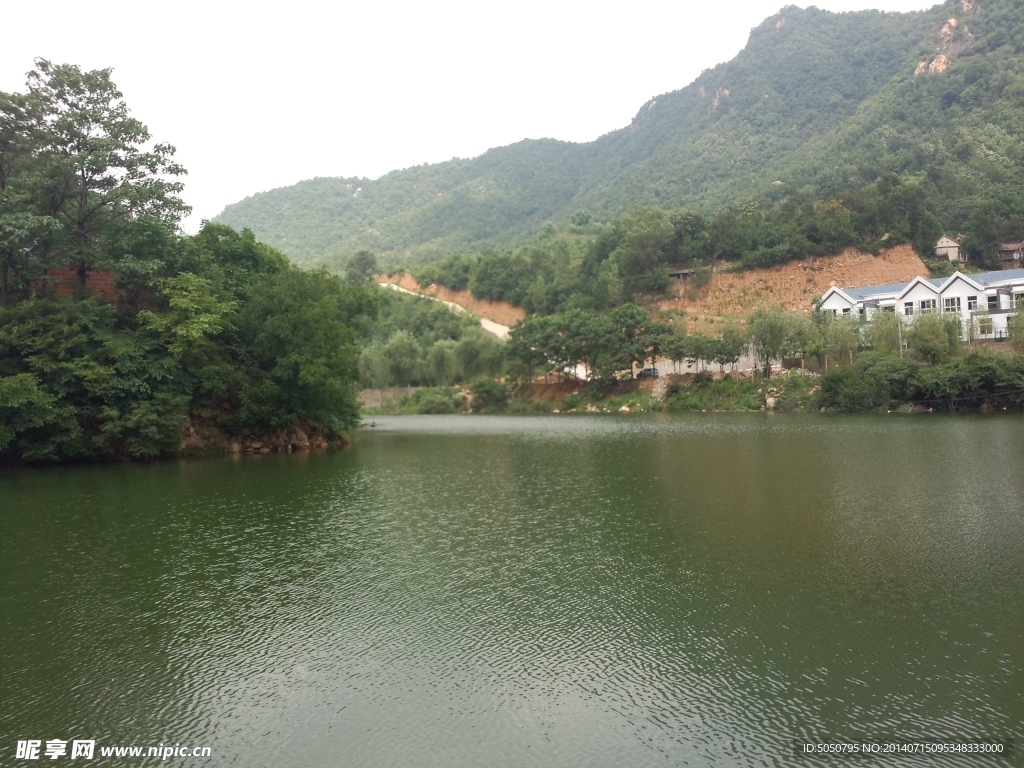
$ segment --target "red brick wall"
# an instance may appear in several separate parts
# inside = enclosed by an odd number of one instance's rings
[[[73,266],[66,266],[46,269],[49,285],[56,298],[61,298],[74,295],[79,288],[80,282],[77,268]],[[90,295],[103,295],[105,299],[116,304],[120,303],[118,290],[113,281],[116,274],[113,270],[97,270],[88,272],[85,286],[86,292]]]

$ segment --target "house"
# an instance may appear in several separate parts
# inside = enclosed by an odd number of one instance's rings
[[[1001,245],[999,249],[1003,270],[1009,270],[1024,267],[1024,261],[1021,260],[1024,255],[1024,243],[1020,242],[1009,242]]]
[[[908,282],[853,288],[832,287],[824,294],[819,305],[821,310],[839,316],[849,316],[868,322],[878,312],[895,312],[911,323],[918,315],[938,312],[956,315],[960,320],[964,339],[1006,339],[1009,321],[1024,304],[1024,268],[968,275],[958,272],[949,277],[928,279],[917,277]]]
[[[936,244],[935,249],[935,257],[953,262],[963,263],[967,261],[967,255],[961,252],[959,241],[944,235]]]

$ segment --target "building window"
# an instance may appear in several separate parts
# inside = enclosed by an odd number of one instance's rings
[[[932,312],[936,310],[937,306],[937,299],[926,299],[920,301],[920,310],[922,314],[927,314]]]
[[[896,308],[894,307],[896,306],[885,306],[880,309],[884,312],[895,313]]]
[[[978,307],[978,303],[977,296],[967,296],[967,307],[969,311],[975,311]]]
[[[862,307],[858,309],[858,314],[862,320],[866,317],[866,308]]]
[[[944,302],[943,304],[945,313],[959,313],[961,308],[960,297],[950,297],[944,298]]]
[[[904,302],[904,313],[906,316],[910,316],[914,314],[914,302]]]
[[[999,300],[998,295],[991,295],[987,297],[987,303],[989,311],[994,311],[999,309]]]
[[[849,316],[851,312],[850,308],[844,308],[841,313],[845,316]]]
[[[985,336],[993,335],[993,320],[989,317],[981,317],[978,321],[979,334]]]

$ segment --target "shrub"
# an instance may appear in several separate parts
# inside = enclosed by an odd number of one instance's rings
[[[487,378],[479,378],[472,383],[471,390],[473,397],[472,404],[474,412],[482,414],[504,413],[508,406],[510,394],[506,385]]]

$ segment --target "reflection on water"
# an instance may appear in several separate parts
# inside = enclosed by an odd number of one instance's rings
[[[383,417],[352,449],[338,453],[7,473],[0,477],[4,590],[0,600],[0,751],[22,738],[94,738],[105,744],[197,743],[212,746],[217,765],[615,765],[790,764],[793,736],[1003,737],[1021,734],[1024,721],[1024,521],[1024,422],[1016,418],[791,417],[706,415],[690,418],[589,418]]]

